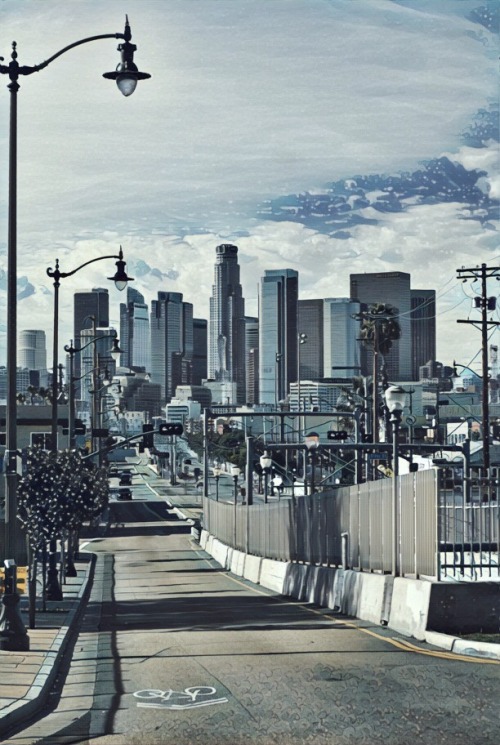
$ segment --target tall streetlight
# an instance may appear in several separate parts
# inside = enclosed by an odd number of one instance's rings
[[[5,530],[5,556],[16,559],[18,555],[17,535],[15,522],[17,509],[16,498],[17,474],[16,470],[17,436],[16,383],[17,361],[17,205],[17,94],[20,87],[18,80],[21,75],[30,75],[43,69],[60,56],[73,48],[86,43],[103,39],[120,39],[125,42],[118,45],[118,50],[121,54],[121,61],[114,72],[103,74],[106,78],[115,80],[121,92],[126,96],[132,93],[140,79],[146,79],[151,76],[147,73],[140,73],[133,61],[136,46],[131,43],[131,29],[126,16],[124,33],[104,34],[81,39],[65,47],[40,64],[32,66],[20,66],[18,62],[17,44],[13,41],[11,59],[8,65],[0,64],[0,74],[8,75],[11,81],[7,86],[10,91],[9,166],[7,266],[7,380],[6,417],[5,482],[6,487]],[[18,641],[14,632],[11,649],[16,649],[16,643],[25,644],[25,640]],[[0,63],[5,58],[0,57]]]
[[[126,274],[126,263],[123,258],[123,251],[121,245],[119,253],[115,255],[100,256],[85,262],[70,272],[61,272],[59,268],[59,260],[56,258],[56,265],[54,270],[50,267],[46,270],[48,276],[54,280],[54,310],[53,333],[53,374],[52,387],[53,393],[52,398],[51,449],[53,452],[57,451],[57,426],[58,390],[57,372],[58,362],[58,337],[59,315],[59,294],[60,280],[72,276],[85,267],[93,263],[107,259],[117,259],[116,263],[117,269],[114,276],[109,278],[114,281],[117,289],[121,291],[126,287],[128,282],[134,280]]]
[[[271,469],[272,463],[272,458],[268,454],[266,450],[260,458],[260,464],[262,471],[264,474],[264,502],[267,503],[268,499],[268,486],[269,474]]]
[[[306,448],[310,455],[311,463],[311,474],[310,491],[311,495],[314,494],[315,486],[315,473],[316,457],[315,459],[316,451],[319,446],[319,435],[315,432],[311,432],[306,435],[304,439],[304,443]],[[305,476],[305,472],[304,475],[304,486],[306,481]],[[304,491],[305,494],[305,488]]]
[[[392,572],[393,576],[399,576],[400,571],[399,560],[399,547],[400,537],[399,522],[400,518],[399,511],[399,460],[398,433],[403,410],[406,404],[406,397],[407,393],[401,386],[389,386],[384,393],[386,405],[391,415],[390,420],[392,424],[392,439],[393,448],[392,461],[393,478],[392,511]]]
[[[222,471],[218,464],[213,468],[213,472],[215,480],[215,500],[218,501],[219,499],[219,482]]]

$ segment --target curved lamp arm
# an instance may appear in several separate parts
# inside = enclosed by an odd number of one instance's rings
[[[12,47],[11,60],[8,65],[0,65],[0,74],[8,74],[17,91],[17,80],[20,75],[30,75],[45,68],[53,61],[68,51],[78,46],[94,41],[112,38],[124,40],[124,44],[119,44],[118,49],[121,53],[121,62],[113,72],[103,74],[104,78],[116,80],[118,86],[121,92],[126,96],[130,95],[134,91],[138,81],[152,77],[147,73],[139,72],[137,67],[133,61],[133,56],[137,47],[130,43],[131,33],[128,16],[126,16],[125,28],[123,33],[103,34],[84,38],[68,45],[57,52],[40,64],[31,66],[20,66],[17,60],[17,43],[13,42]],[[0,60],[5,59],[0,56]]]
[[[123,253],[121,245],[120,250],[118,255],[107,255],[94,258],[82,264],[75,269],[69,272],[61,272],[59,269],[59,260],[56,258],[56,265],[55,269],[47,268],[47,275],[54,279],[54,286],[59,287],[61,278],[69,277],[73,275],[83,268],[95,262],[107,259],[117,259],[117,271],[114,277],[109,279],[114,279],[118,289],[124,289],[124,288],[128,281],[133,281],[133,278],[127,276],[124,268],[126,263],[123,259]]]

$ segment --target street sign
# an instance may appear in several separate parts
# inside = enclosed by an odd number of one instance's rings
[[[387,460],[388,458],[388,454],[383,452],[376,452],[374,453],[368,453],[368,460]]]

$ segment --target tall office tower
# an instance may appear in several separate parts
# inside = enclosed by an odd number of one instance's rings
[[[354,274],[350,275],[350,296],[366,306],[379,303],[389,304],[397,310],[397,320],[401,329],[401,339],[395,342],[386,358],[388,380],[407,381],[412,379],[412,343],[411,310],[410,275],[402,272],[386,272],[384,273],[374,273]],[[366,365],[362,371],[366,375],[371,374],[371,364],[372,356],[371,351],[366,356]]]
[[[347,298],[328,298],[324,301],[324,378],[341,377],[350,378],[361,373],[359,331],[360,322],[352,317],[360,312],[360,305],[358,301]]]
[[[207,378],[207,365],[208,325],[207,319],[193,318],[193,350],[192,373],[192,385],[201,386],[203,380]]]
[[[157,300],[152,300],[150,325],[151,339],[151,374],[152,382],[159,384],[161,389],[162,400],[168,402],[175,394],[176,385],[191,384],[191,372],[193,356],[193,305],[183,301],[182,293],[159,291]]]
[[[110,353],[113,346],[113,341],[117,334],[114,328],[107,327],[103,328],[97,327],[94,334],[94,329],[82,329],[80,335],[82,352],[74,357],[80,357],[81,373],[82,377],[81,386],[80,400],[90,405],[93,399],[93,371],[96,370],[98,375],[102,378],[106,375],[111,380],[116,371],[116,364]],[[100,393],[96,392],[96,396],[105,398],[105,390]]]
[[[259,333],[259,320],[255,317],[245,316],[245,402],[249,404],[254,404],[259,402],[258,389],[258,355]]]
[[[121,358],[121,365],[130,368],[140,368],[147,372],[150,372],[150,340],[148,307],[142,294],[133,288],[127,286],[127,298],[126,303],[120,303],[120,346],[123,351]]]
[[[411,290],[411,308],[412,344],[412,380],[419,380],[419,368],[424,365],[430,360],[436,360],[436,294],[435,290],[416,290]]]
[[[312,300],[299,300],[298,305],[298,333],[306,335],[304,343],[300,345],[300,380],[317,380],[323,377],[323,370],[324,366],[323,357],[323,340],[324,336],[323,323],[323,318],[324,304],[322,299],[316,299]]]
[[[245,399],[245,337],[244,302],[240,280],[240,269],[237,259],[238,247],[230,244],[223,244],[216,247],[216,263],[214,269],[214,281],[210,303],[209,342],[208,340],[208,375],[212,380],[236,383],[236,400],[229,403],[243,403]]]
[[[108,290],[103,288],[93,288],[91,292],[82,292],[74,294],[74,336],[73,341],[75,349],[81,349],[80,335],[82,330],[92,328],[92,322],[91,317],[95,317],[95,322],[96,326],[101,328],[109,326],[109,299]],[[76,354],[74,360],[74,373],[76,379],[81,375],[81,364],[80,355]]]
[[[289,394],[289,383],[297,380],[298,355],[297,350],[298,318],[298,272],[292,269],[266,270],[261,280],[259,300],[259,389],[260,403],[275,405]]]
[[[46,387],[48,380],[46,345],[46,338],[45,331],[41,330],[21,330],[19,333],[18,345],[19,367],[39,372],[40,387]]]

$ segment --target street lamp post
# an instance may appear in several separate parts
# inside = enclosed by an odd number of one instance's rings
[[[16,524],[17,502],[17,407],[16,398],[17,346],[17,94],[20,87],[18,80],[21,75],[30,75],[43,69],[60,56],[71,49],[88,42],[110,38],[123,39],[124,43],[118,46],[122,60],[115,71],[105,74],[106,78],[114,79],[122,93],[127,96],[133,92],[139,79],[149,78],[149,74],[139,72],[132,58],[137,47],[131,43],[131,29],[126,17],[124,33],[104,34],[85,38],[68,45],[40,64],[32,66],[20,66],[18,62],[17,44],[13,41],[11,59],[8,65],[0,64],[0,74],[9,75],[10,82],[7,86],[10,92],[9,161],[7,266],[7,331],[6,342],[7,364],[5,478],[5,555],[15,562],[19,554]],[[2,612],[3,644],[5,649],[22,650],[29,648],[29,638],[9,609],[13,608],[12,598],[19,600],[17,590],[13,585],[12,592],[4,595]]]
[[[237,529],[236,525],[237,507],[238,480],[241,472],[238,466],[233,465],[231,468],[231,474],[233,478],[234,484],[234,501],[233,524],[233,545],[236,549]]]
[[[53,452],[57,451],[57,412],[58,408],[57,393],[58,343],[59,307],[59,289],[61,279],[69,277],[75,274],[83,268],[93,263],[106,259],[117,259],[116,263],[117,269],[114,276],[110,278],[114,281],[117,289],[121,291],[126,287],[128,282],[134,279],[128,276],[125,269],[126,263],[123,259],[123,251],[121,245],[119,253],[115,255],[100,256],[85,262],[70,272],[61,272],[59,268],[59,260],[56,258],[56,266],[54,270],[49,267],[46,274],[54,280],[54,310],[53,333],[53,369],[52,392],[52,404],[51,449]]]
[[[262,471],[264,474],[264,502],[267,503],[268,501],[268,485],[269,473],[271,468],[272,462],[272,458],[268,454],[266,450],[260,458],[260,464]]]
[[[306,448],[310,455],[311,463],[311,471],[310,492],[313,496],[315,489],[315,465],[316,457],[315,459],[316,451],[319,446],[319,436],[316,432],[312,432],[305,436],[304,443]],[[305,478],[304,483],[305,485]]]
[[[222,472],[219,466],[215,466],[213,470],[215,481],[215,500],[218,501],[219,499],[219,483],[220,477]]]
[[[384,393],[386,404],[391,416],[390,420],[392,424],[392,443],[393,447],[392,460],[393,481],[392,508],[392,572],[393,576],[399,576],[400,570],[400,563],[399,559],[400,551],[400,535],[399,522],[400,518],[399,509],[399,463],[398,432],[401,421],[402,413],[406,403],[406,391],[399,386],[389,386]]]
[[[68,425],[69,449],[74,449],[76,444],[75,421],[75,398],[74,383],[86,377],[88,373],[78,378],[74,378],[74,358],[75,354],[83,351],[89,346],[96,343],[98,337],[92,339],[86,344],[78,349],[73,347],[73,341],[71,340],[70,345],[65,345],[64,349],[69,356],[68,393]],[[113,340],[113,346],[110,352],[111,357],[117,362],[122,351],[119,346],[119,342],[117,336]]]

